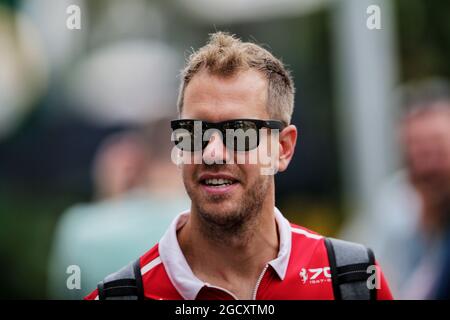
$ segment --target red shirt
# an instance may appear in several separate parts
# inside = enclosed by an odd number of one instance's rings
[[[278,255],[274,260],[268,262],[255,286],[253,299],[282,300],[298,300],[302,299],[319,300],[328,300],[334,298],[327,252],[324,241],[324,237],[307,229],[288,222],[275,207],[275,217],[280,237],[280,243]],[[194,275],[187,262],[179,246],[176,233],[188,220],[189,212],[183,212],[175,219],[158,244],[157,244],[140,258],[141,271],[145,297],[149,299],[164,300],[204,300],[209,299],[224,300],[236,298],[232,293],[224,289],[203,282]],[[377,268],[380,272],[381,281],[377,294],[378,300],[393,299],[392,295],[381,269]],[[98,299],[98,294],[96,289],[84,298],[90,300]]]

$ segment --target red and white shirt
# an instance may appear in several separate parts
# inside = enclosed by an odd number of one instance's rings
[[[298,300],[302,299],[319,300],[334,299],[328,256],[324,241],[324,237],[305,228],[289,223],[276,207],[274,212],[280,237],[279,251],[276,258],[268,262],[255,287],[253,297],[254,299],[283,300]],[[145,297],[149,299],[164,300],[206,300],[210,299],[219,300],[237,299],[231,292],[204,282],[195,276],[188,264],[180,248],[177,238],[177,230],[187,222],[190,213],[187,211],[182,213],[175,219],[158,244],[157,244],[140,258],[140,263]],[[381,300],[393,298],[384,275],[379,268],[381,277],[380,286],[377,293],[377,298]],[[98,299],[98,292],[95,290],[84,298],[88,300]]]

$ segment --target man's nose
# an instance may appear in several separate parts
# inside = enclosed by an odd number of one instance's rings
[[[223,142],[224,137],[222,137],[220,133],[214,132],[210,137],[207,145],[203,151],[203,160],[206,164],[221,163],[225,163],[229,157],[228,152]]]

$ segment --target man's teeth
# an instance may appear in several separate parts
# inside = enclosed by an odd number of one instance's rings
[[[206,185],[218,186],[225,185],[229,185],[233,183],[232,180],[224,179],[206,179],[205,182]]]

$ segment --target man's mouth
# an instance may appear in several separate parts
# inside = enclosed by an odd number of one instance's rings
[[[207,193],[216,195],[221,194],[225,194],[231,191],[239,184],[239,180],[229,175],[221,174],[205,174],[200,176],[199,182]]]
[[[237,182],[235,181],[237,180],[225,179],[220,178],[218,179],[207,179],[201,180],[201,183],[208,186],[216,187],[220,187],[230,185]]]

